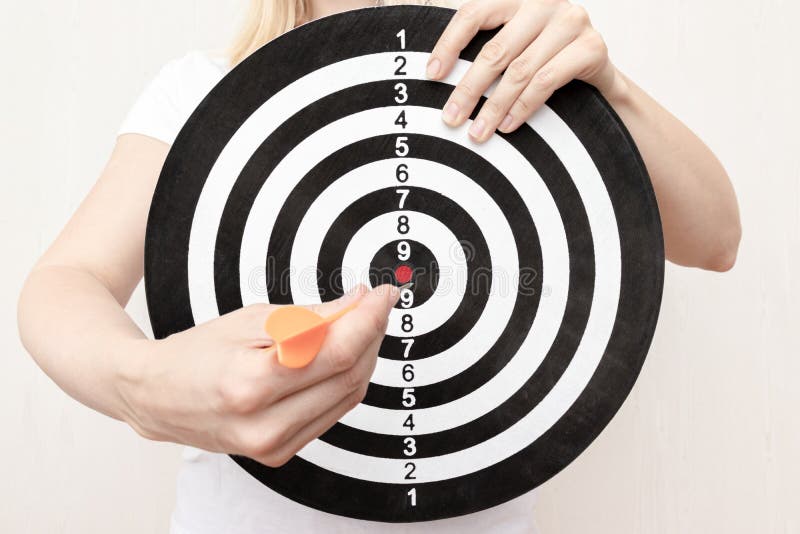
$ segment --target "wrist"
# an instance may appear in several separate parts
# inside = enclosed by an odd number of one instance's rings
[[[119,399],[118,418],[133,428],[137,433],[149,439],[157,439],[150,425],[146,400],[151,397],[147,391],[149,382],[148,377],[148,368],[154,358],[153,354],[159,345],[160,341],[144,338],[140,338],[127,341],[120,345],[115,370],[114,382]]]
[[[607,101],[616,109],[630,106],[633,98],[633,88],[629,79],[612,64],[610,67],[611,73],[609,81],[601,92]]]

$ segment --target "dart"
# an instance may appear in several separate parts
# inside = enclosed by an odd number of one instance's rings
[[[329,325],[357,307],[359,301],[357,300],[330,315],[322,316],[306,307],[292,305],[281,307],[270,314],[265,323],[265,330],[274,341],[279,363],[287,368],[301,368],[311,363],[319,351],[328,329]],[[409,289],[414,283],[407,283],[398,289]]]

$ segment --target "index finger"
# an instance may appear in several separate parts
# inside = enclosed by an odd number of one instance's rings
[[[493,29],[509,21],[518,8],[519,0],[470,0],[459,7],[435,45],[426,67],[426,74],[430,79],[439,80],[446,77],[451,71],[458,59],[461,52],[470,42],[480,30]]]
[[[370,345],[385,335],[389,313],[398,300],[400,292],[395,286],[383,285],[372,290],[361,298],[357,306],[351,311],[330,325],[320,351],[314,360],[305,367],[292,369],[280,365],[273,350],[265,359],[267,375],[264,385],[265,403],[270,404],[286,396],[311,386],[334,375],[348,371],[362,358]]]

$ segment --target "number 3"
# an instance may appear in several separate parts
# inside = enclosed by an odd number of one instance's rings
[[[397,83],[393,88],[397,91],[397,95],[395,97],[395,101],[399,104],[405,103],[408,99],[407,87],[405,83]]]

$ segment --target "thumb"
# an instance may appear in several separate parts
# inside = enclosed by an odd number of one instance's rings
[[[363,284],[359,284],[340,297],[331,301],[310,305],[310,309],[316,313],[324,317],[332,314],[362,298],[368,293],[368,288]]]
[[[385,333],[390,312],[399,299],[400,291],[396,286],[389,284],[376,287],[362,298],[357,307],[340,319],[335,322],[330,326],[332,335],[348,340],[349,345],[357,354],[362,351],[377,337],[382,337]]]

